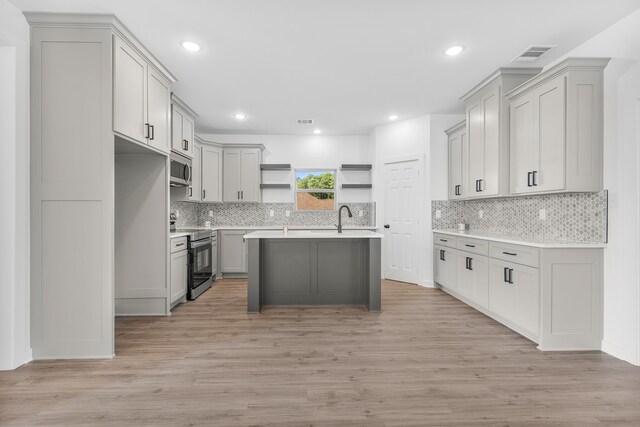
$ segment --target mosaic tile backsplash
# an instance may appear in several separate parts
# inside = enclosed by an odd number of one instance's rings
[[[562,242],[585,243],[607,243],[607,190],[596,193],[577,193],[550,195],[545,195],[470,201],[432,201],[432,229],[456,229],[458,223],[467,223],[470,230],[483,230],[526,239],[547,239]],[[546,220],[539,220],[539,209],[546,209]],[[435,210],[441,210],[442,217],[437,220]],[[478,210],[483,210],[483,218],[479,219]]]
[[[176,223],[177,228],[184,228],[198,226],[205,226],[205,221],[211,221],[212,225],[219,226],[332,226],[338,222],[338,215],[336,211],[296,211],[293,203],[206,203],[172,202],[170,206],[170,212],[180,211],[180,216]],[[370,226],[375,225],[375,203],[350,203],[348,205],[354,216],[349,219],[345,211],[343,215],[343,226]],[[290,217],[286,217],[286,210],[290,210]],[[274,210],[274,217],[270,216],[270,210]],[[213,211],[213,217],[209,217],[209,211]],[[358,215],[361,210],[364,216]]]

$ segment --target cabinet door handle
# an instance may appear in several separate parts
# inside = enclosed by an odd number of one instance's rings
[[[517,256],[517,253],[512,253],[504,251],[503,250],[503,254],[513,256]]]
[[[528,172],[527,175],[527,185],[528,187],[532,187],[533,185],[532,180],[533,172]]]
[[[193,196],[192,187],[189,187],[189,197],[192,197]]]
[[[479,192],[479,180],[476,180],[475,183],[475,188],[476,186],[475,191],[478,192]]]
[[[537,179],[538,171],[532,171],[532,185],[534,186],[538,186],[538,181]]]
[[[240,191],[238,191],[237,194],[237,199],[240,200]]]
[[[509,269],[509,283],[511,284],[515,283],[513,281],[513,269]]]
[[[444,250],[440,250],[440,260],[444,261],[445,259]]]
[[[206,197],[206,190],[204,189],[202,190],[203,194],[203,199],[207,198]]]
[[[154,140],[155,134],[154,129],[154,125],[150,125],[149,128],[150,126],[151,135],[150,133],[150,138],[148,139],[153,140]]]
[[[468,271],[469,267],[469,259],[471,258],[467,257],[465,259],[465,267]]]
[[[148,139],[150,134],[149,131],[150,127],[149,123],[145,123],[145,134],[144,138],[147,139]]]
[[[505,283],[509,283],[509,269],[508,267],[504,267],[504,272],[503,279]]]
[[[472,261],[473,263],[473,258],[469,257],[469,270],[473,270],[473,266]]]
[[[241,196],[241,199],[244,199],[243,192],[243,191],[240,192]]]
[[[482,186],[483,182],[483,179],[479,179],[478,182],[479,180],[479,191],[482,192],[483,190]]]
[[[187,140],[185,139],[183,139],[183,150],[186,150],[184,151],[188,150]]]

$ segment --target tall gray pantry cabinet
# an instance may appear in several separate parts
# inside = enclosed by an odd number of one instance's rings
[[[31,279],[32,346],[35,359],[70,358],[106,358],[114,356],[114,315],[121,311],[166,314],[169,309],[168,268],[168,154],[170,150],[170,88],[175,79],[113,15],[98,15],[25,13],[31,28],[31,257]],[[144,222],[131,217],[132,212],[137,212]]]

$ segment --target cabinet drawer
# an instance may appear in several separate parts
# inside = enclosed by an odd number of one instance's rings
[[[435,244],[452,248],[456,248],[457,237],[447,235],[434,233],[434,244]]]
[[[469,238],[459,237],[457,239],[457,248],[465,251],[482,255],[488,255],[488,241],[473,239]]]
[[[537,268],[539,265],[539,249],[525,246],[495,242],[491,242],[489,252],[490,257]]]
[[[173,253],[183,250],[187,250],[187,238],[186,236],[184,237],[174,238],[170,240],[170,252]]]

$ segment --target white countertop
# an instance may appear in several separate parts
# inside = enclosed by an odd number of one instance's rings
[[[286,234],[281,230],[265,230],[255,231],[244,235],[244,239],[326,239],[330,238],[351,239],[355,238],[368,239],[374,238],[376,239],[383,238],[382,234],[367,230],[361,230],[343,229],[343,233],[339,233],[334,229],[327,229],[305,230],[289,230]]]
[[[170,232],[170,239],[185,237],[191,234],[192,233],[184,232]]]
[[[520,245],[542,248],[582,248],[586,249],[599,248],[605,248],[608,246],[604,243],[584,243],[566,242],[543,238],[526,240],[524,238],[505,235],[504,233],[499,233],[480,230],[469,230],[461,232],[457,230],[447,229],[439,230],[434,228],[433,233],[444,234],[459,237],[477,238],[478,239]]]

